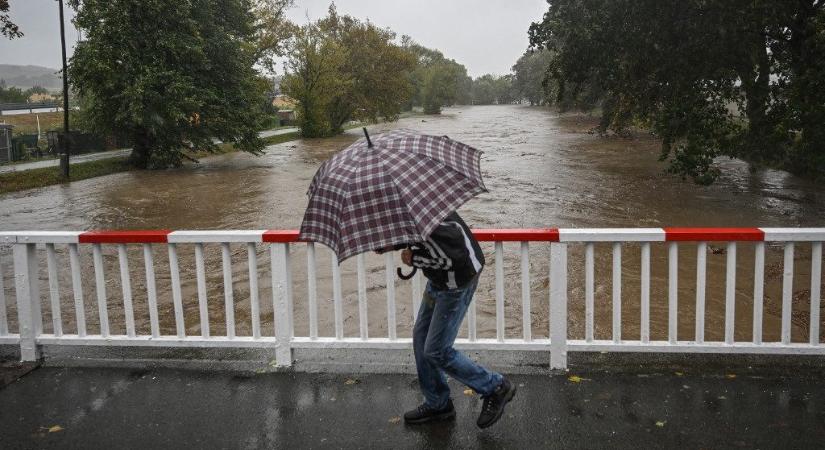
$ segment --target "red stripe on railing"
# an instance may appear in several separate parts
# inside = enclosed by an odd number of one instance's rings
[[[474,229],[472,231],[477,240],[482,241],[540,241],[559,242],[559,230],[556,228],[548,228],[546,229]]]
[[[79,243],[115,243],[119,244],[134,243],[167,243],[167,236],[173,230],[126,230],[124,231],[91,231],[83,233],[79,235]]]
[[[263,233],[262,238],[262,242],[286,243],[297,242],[299,234],[299,230],[268,230]]]
[[[665,227],[666,241],[764,241],[764,232],[758,228],[687,228]]]

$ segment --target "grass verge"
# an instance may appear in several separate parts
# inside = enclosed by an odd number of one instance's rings
[[[61,177],[59,166],[0,174],[0,195],[7,193],[42,187],[69,182]],[[127,163],[127,158],[117,157],[75,164],[71,165],[71,181],[76,181],[135,169]],[[300,132],[295,132],[272,136],[262,139],[266,145],[272,145],[290,141],[300,138]],[[188,155],[196,159],[216,154],[230,153],[236,151],[231,143],[219,144],[217,152],[200,152]]]
[[[0,194],[54,185],[69,182],[61,176],[59,166],[0,174]],[[86,162],[70,165],[71,182],[126,171],[133,169],[124,157],[118,157]]]

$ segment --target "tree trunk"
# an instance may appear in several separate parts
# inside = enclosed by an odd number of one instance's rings
[[[745,114],[748,120],[748,129],[744,149],[746,159],[756,163],[763,163],[783,158],[775,150],[771,137],[773,126],[770,122],[767,111],[770,103],[770,62],[764,37],[760,34],[754,34],[750,64],[739,69],[739,76],[745,96]]]
[[[147,133],[143,130],[139,130],[133,133],[133,148],[129,160],[130,164],[141,169],[147,169],[151,158],[152,150]]]

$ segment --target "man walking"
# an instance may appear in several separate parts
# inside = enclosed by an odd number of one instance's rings
[[[436,228],[426,241],[414,244],[402,252],[402,260],[405,264],[421,269],[429,280],[415,324],[413,338],[419,384],[425,399],[424,403],[404,415],[406,423],[415,424],[454,418],[455,414],[445,373],[476,391],[484,400],[477,424],[481,428],[489,427],[499,420],[507,403],[513,398],[516,388],[500,374],[484,368],[453,348],[458,330],[478,284],[478,278],[485,262],[480,246],[463,220],[454,211]]]

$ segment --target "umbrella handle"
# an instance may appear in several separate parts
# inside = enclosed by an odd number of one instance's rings
[[[414,267],[413,266],[413,270],[407,275],[404,275],[401,267],[397,267],[397,274],[400,279],[404,280],[408,280],[412,278],[416,273],[418,268]]]

